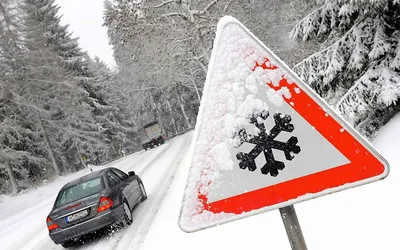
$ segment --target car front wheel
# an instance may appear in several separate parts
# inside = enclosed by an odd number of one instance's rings
[[[125,225],[129,225],[131,224],[133,220],[132,217],[132,213],[130,209],[129,205],[125,199],[123,203],[124,213],[124,223]]]

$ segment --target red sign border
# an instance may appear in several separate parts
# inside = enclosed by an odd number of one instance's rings
[[[250,37],[252,37],[268,56],[263,64],[257,64],[253,70],[257,67],[261,67],[265,70],[273,70],[283,67],[293,81],[289,83],[284,76],[277,88],[271,83],[266,83],[270,87],[276,90],[286,86],[292,94],[290,98],[283,98],[288,104],[293,103],[292,107],[330,142],[348,159],[350,163],[274,185],[209,203],[206,197],[197,192],[202,209],[214,213],[226,213],[237,214],[222,220],[208,222],[198,227],[187,228],[181,224],[185,198],[181,209],[179,226],[183,231],[192,232],[207,228],[257,214],[269,211],[351,188],[383,179],[389,174],[389,164],[373,147],[370,143],[366,140],[341,117],[332,110],[329,105],[306,84],[283,62],[242,24],[232,17],[223,17],[220,22],[214,46],[220,42],[220,35],[225,27],[229,25],[237,25]],[[278,67],[267,67],[265,62],[273,58],[273,63]],[[333,128],[328,130],[325,125],[328,122],[332,123]],[[206,84],[211,75],[213,70],[208,70]],[[361,159],[356,159],[360,155],[366,155]],[[260,197],[269,197],[273,199],[260,199]],[[194,136],[195,140],[199,134],[199,130]],[[301,92],[297,93],[295,88],[299,88]],[[212,69],[213,64],[211,59],[210,68]],[[196,130],[202,127],[197,124]],[[198,115],[202,114],[201,108]],[[297,83],[302,84],[300,88]]]

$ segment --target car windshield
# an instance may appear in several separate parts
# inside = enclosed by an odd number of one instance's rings
[[[88,196],[92,195],[101,191],[104,187],[100,176],[96,178],[92,179],[78,184],[65,189],[60,192],[56,201],[55,206],[56,207],[60,207],[67,204]]]

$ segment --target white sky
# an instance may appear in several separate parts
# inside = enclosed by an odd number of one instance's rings
[[[107,28],[102,26],[103,22],[103,13],[104,9],[103,4],[103,0],[55,0],[55,3],[61,7],[59,13],[62,17],[62,24],[69,24],[69,31],[72,32],[74,37],[80,37],[79,41],[81,48],[89,53],[91,57],[97,56],[108,65],[112,68],[114,68],[116,64],[113,55],[112,47],[108,44]]]

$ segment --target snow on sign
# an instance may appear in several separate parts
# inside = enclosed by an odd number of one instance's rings
[[[327,194],[382,179],[389,174],[389,164],[352,128],[303,82],[275,55],[233,17],[223,17],[218,26],[194,137],[190,171],[182,206],[179,223],[182,230],[191,232],[258,213],[279,208]]]

